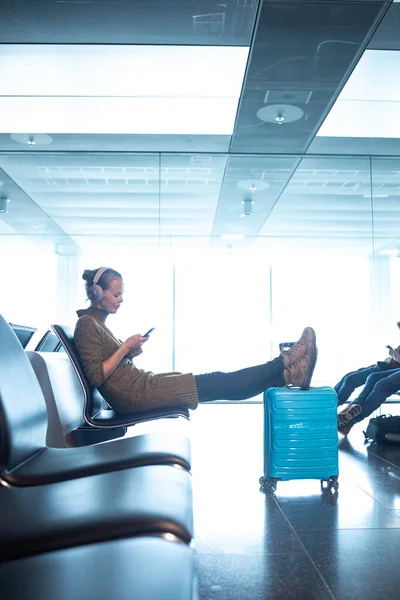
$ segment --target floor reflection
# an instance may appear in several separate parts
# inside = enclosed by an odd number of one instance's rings
[[[276,598],[285,599],[380,598],[384,592],[388,598],[398,598],[398,567],[394,568],[392,557],[400,543],[400,445],[390,449],[371,448],[365,445],[361,426],[353,429],[349,437],[340,441],[340,469],[338,494],[321,493],[319,480],[279,482],[275,495],[270,496],[260,493],[258,480],[263,470],[263,439],[262,406],[255,404],[212,404],[201,406],[192,416],[190,431],[192,441],[195,518],[195,550],[199,572],[201,600],[228,600]]]

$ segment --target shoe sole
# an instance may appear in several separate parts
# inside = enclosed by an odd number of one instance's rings
[[[345,437],[347,437],[349,433],[352,428],[352,425],[345,427],[338,427],[338,432]]]
[[[340,427],[346,427],[352,420],[360,415],[362,411],[362,408],[358,405],[357,404],[358,408],[356,409],[355,405],[350,404],[348,408],[338,414],[338,423]]]
[[[316,343],[316,335],[314,329],[310,328],[312,330],[313,334],[312,351],[310,363],[305,380],[301,386],[301,390],[305,390],[309,389],[313,373],[316,365],[318,354]]]

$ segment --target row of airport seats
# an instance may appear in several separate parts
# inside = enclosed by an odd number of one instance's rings
[[[34,327],[12,323],[9,324],[24,349],[33,351],[48,352],[64,352],[64,349],[58,337],[49,329],[41,330]]]
[[[147,433],[91,444],[90,437],[71,435],[78,430],[121,433],[142,420],[189,415],[181,410],[140,415],[136,418],[115,416],[109,407],[92,404],[97,412],[85,420],[85,390],[70,354],[74,349],[71,331],[63,327],[65,352],[25,351],[11,326],[0,315],[0,589],[3,600],[75,600],[93,598],[100,600],[193,600],[198,596],[193,551],[193,514],[190,445],[185,426],[182,431],[156,428]],[[53,404],[53,416],[48,409]],[[102,426],[109,416],[110,423]]]

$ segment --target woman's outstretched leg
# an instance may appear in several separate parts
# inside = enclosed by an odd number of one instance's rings
[[[220,399],[229,400],[241,400],[253,397],[263,392],[270,387],[280,387],[289,385],[308,389],[315,366],[317,357],[315,331],[307,326],[298,342],[288,350],[281,352],[280,356],[264,364],[228,373],[218,372],[196,375],[195,378],[200,402],[212,401]]]

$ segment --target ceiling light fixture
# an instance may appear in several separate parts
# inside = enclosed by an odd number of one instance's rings
[[[31,147],[38,145],[44,145],[49,144],[54,140],[51,136],[47,134],[21,134],[18,133],[14,134],[10,134],[10,138],[14,141],[21,144],[25,144]]]
[[[241,215],[240,214],[241,217],[250,216],[252,215],[252,205],[254,204],[254,200],[250,197],[249,197],[242,199],[243,211]]]
[[[273,104],[271,105],[264,106],[257,111],[256,116],[262,121],[282,125],[300,120],[304,115],[304,111],[296,106],[288,104]]]
[[[4,213],[3,214],[7,213],[8,208],[8,204],[10,201],[10,199],[6,198],[0,198],[0,213]]]

